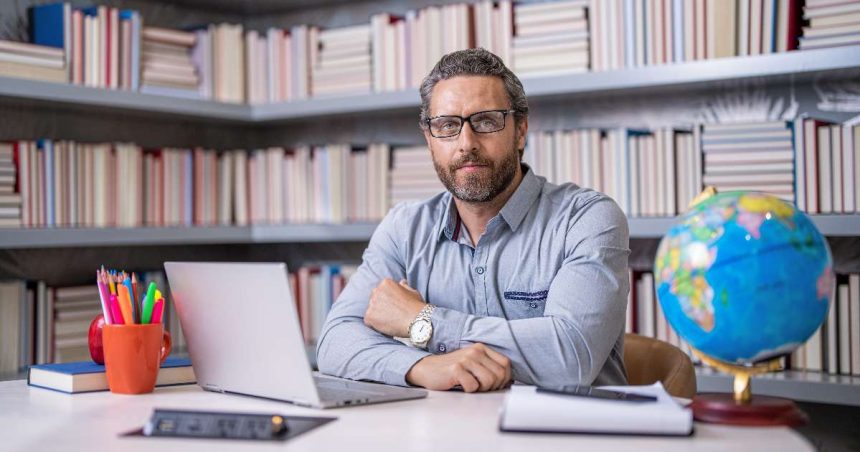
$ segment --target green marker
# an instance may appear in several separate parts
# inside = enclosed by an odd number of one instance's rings
[[[157,289],[155,282],[150,282],[145,296],[143,301],[142,312],[142,324],[149,324],[151,321],[152,313],[154,305],[154,299],[155,293]]]

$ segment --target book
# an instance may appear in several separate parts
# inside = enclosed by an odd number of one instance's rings
[[[58,364],[47,364],[30,366],[28,374],[28,385],[72,394],[87,392],[105,391],[109,389],[104,366],[91,361],[81,361]],[[169,357],[162,363],[155,386],[169,386],[195,383],[196,380],[190,359]]]
[[[661,383],[648,386],[620,386],[602,388],[618,391],[658,397],[656,402],[629,402],[543,393],[539,393],[535,386],[513,385],[504,403],[499,426],[502,432],[540,432],[663,435],[684,436],[692,434],[693,428],[692,411],[683,407],[666,392]]]

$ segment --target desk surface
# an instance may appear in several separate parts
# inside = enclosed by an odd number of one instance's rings
[[[644,450],[675,451],[778,450],[782,452],[813,449],[809,442],[790,428],[745,428],[696,424],[695,436],[688,438],[629,437],[595,435],[533,434],[502,433],[498,431],[498,415],[504,399],[504,392],[469,394],[454,392],[431,392],[427,399],[327,410],[316,410],[253,398],[205,392],[195,385],[158,388],[152,394],[137,396],[116,395],[106,392],[71,395],[26,386],[24,379],[0,383],[0,449],[19,451],[48,450],[80,451],[105,450],[172,450],[213,452],[233,449],[238,446],[253,446],[255,450],[285,447],[293,451],[398,451],[454,452],[459,451],[514,451],[629,450],[639,452]],[[247,442],[120,437],[120,434],[140,428],[156,407],[163,408],[258,412],[338,417],[337,420],[284,443],[253,443]]]

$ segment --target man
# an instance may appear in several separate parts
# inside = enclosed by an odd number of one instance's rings
[[[629,238],[626,217],[610,197],[572,184],[552,185],[521,162],[528,128],[528,106],[520,81],[494,54],[478,48],[445,55],[422,83],[420,121],[437,173],[448,191],[423,202],[395,206],[377,228],[363,257],[363,262],[328,315],[318,344],[318,362],[321,372],[347,378],[444,390],[459,387],[468,392],[497,390],[515,381],[546,386],[570,384],[627,384],[622,358],[628,280],[627,266]],[[405,336],[411,346],[394,339]]]

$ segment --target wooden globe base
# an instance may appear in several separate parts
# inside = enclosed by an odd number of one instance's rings
[[[782,370],[779,358],[749,366],[742,366],[724,362],[710,357],[691,347],[694,354],[707,364],[721,371],[734,376],[733,393],[710,393],[700,394],[695,397],[691,406],[696,420],[702,422],[751,426],[800,426],[808,423],[809,418],[792,400],[766,396],[752,396],[751,391],[751,376]]]
[[[697,395],[693,400],[692,407],[695,419],[701,422],[749,426],[801,426],[809,423],[809,418],[792,400],[766,396],[752,396],[748,403],[736,402],[733,394],[727,393],[706,393]]]

